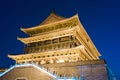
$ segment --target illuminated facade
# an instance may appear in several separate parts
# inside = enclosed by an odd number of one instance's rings
[[[8,56],[16,61],[16,63],[25,63],[30,62],[32,61],[37,63],[38,64],[54,63],[65,62],[72,62],[88,60],[98,60],[100,55],[100,54],[97,50],[89,37],[82,26],[82,25],[79,20],[78,15],[76,15],[70,18],[65,18],[55,15],[57,14],[51,13],[49,17],[39,25],[31,28],[25,28],[27,29],[22,28],[20,29],[24,32],[30,36],[31,37],[25,38],[18,38],[18,40],[19,40],[25,44],[24,53],[26,54],[18,55],[10,55]]]
[[[98,51],[90,38],[83,27],[81,23],[77,14],[75,16],[68,18],[63,17],[58,15],[53,12],[53,13],[50,14],[40,25],[29,28],[21,28],[22,31],[29,35],[29,37],[25,38],[18,38],[18,40],[19,40],[25,44],[24,50],[24,54],[16,55],[8,55],[8,57],[14,59],[16,62],[17,68],[15,65],[11,70],[18,68],[22,65],[25,65],[23,66],[22,67],[23,71],[25,67],[27,68],[31,66],[33,67],[31,64],[39,66],[40,70],[42,70],[41,67],[44,67],[44,71],[45,69],[47,70],[45,74],[41,74],[43,78],[38,79],[39,78],[34,78],[34,79],[35,80],[79,80],[109,80],[108,77],[107,69],[105,61],[99,58],[101,55]],[[15,78],[12,79],[19,80],[34,80],[31,78],[30,78],[27,76],[21,76],[23,78],[19,79]],[[52,74],[48,76],[49,72],[49,70]],[[5,76],[3,76],[2,79],[5,79]],[[24,66],[28,64],[30,65],[28,66]],[[29,71],[27,72],[26,70],[27,73],[25,74],[29,73]],[[40,72],[39,74],[36,74],[39,76]],[[48,78],[44,78],[45,76]],[[21,74],[22,75],[22,72],[20,72]],[[10,74],[9,72],[8,76]],[[11,73],[12,75],[12,70]]]

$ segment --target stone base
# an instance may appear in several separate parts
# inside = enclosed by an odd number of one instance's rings
[[[60,77],[69,77],[73,78],[71,77],[82,78],[84,80],[108,80],[108,75],[106,67],[106,64],[104,60],[94,60],[90,61],[83,61],[75,62],[61,63],[52,64],[48,64],[42,65],[45,67],[51,69],[49,70],[55,73]]]

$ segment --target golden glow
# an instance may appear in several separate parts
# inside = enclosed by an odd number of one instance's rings
[[[57,61],[57,63],[61,63],[66,62],[62,59],[61,59]]]
[[[89,60],[95,60],[99,59],[100,54],[92,42],[90,38],[83,27],[78,17],[78,15],[76,15],[72,17],[66,19],[60,18],[60,16],[57,17],[57,15],[51,14],[51,16],[50,16],[40,25],[33,27],[24,29],[22,28],[20,29],[31,36],[27,38],[18,38],[18,40],[19,40],[25,44],[26,44],[27,47],[25,51],[26,54],[20,55],[7,55],[11,58],[15,60],[16,60],[17,63],[27,63],[32,62],[32,61],[37,63],[38,64],[44,64],[55,63],[72,62],[82,61]],[[32,45],[32,43],[36,43],[37,47],[35,46],[29,46],[27,45]],[[67,42],[66,40],[67,39],[63,37],[67,37],[69,38]],[[45,42],[49,42],[51,44],[45,44]],[[37,43],[41,41],[42,44],[39,44]],[[27,52],[27,49],[31,50]],[[57,20],[59,21],[54,21]],[[63,38],[63,43],[62,41]],[[56,43],[55,41],[56,39]],[[60,41],[61,39],[61,43]],[[38,53],[37,51],[38,49]]]

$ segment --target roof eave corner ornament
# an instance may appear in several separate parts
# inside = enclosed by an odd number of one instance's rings
[[[75,16],[78,20],[79,22],[79,26],[81,26],[80,29],[82,29],[85,34],[88,38],[92,44],[94,48],[95,52],[95,54],[96,52],[98,56],[101,56],[101,52],[100,54],[99,52],[94,44],[86,31],[83,26],[79,18],[80,18],[77,12],[75,15]]]
[[[9,53],[7,57],[12,58],[12,54],[11,56]]]
[[[20,28],[21,31],[25,32],[24,28]]]
[[[17,37],[17,40],[21,41],[22,43],[27,44],[27,43],[24,39],[24,38]]]
[[[20,30],[29,35],[31,35],[26,31],[28,31],[27,28],[20,28]]]

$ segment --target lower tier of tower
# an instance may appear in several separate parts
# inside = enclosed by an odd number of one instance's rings
[[[49,51],[47,51],[39,53],[22,54],[20,55],[8,55],[8,57],[13,59],[17,62],[16,63],[22,64],[23,63],[28,63],[35,62],[37,64],[44,64],[59,63],[74,62],[82,61],[93,60],[99,60],[99,58],[97,57],[93,57],[93,55],[92,55],[88,52],[87,52],[85,48],[81,45],[82,46],[74,47],[76,48],[64,49]]]

